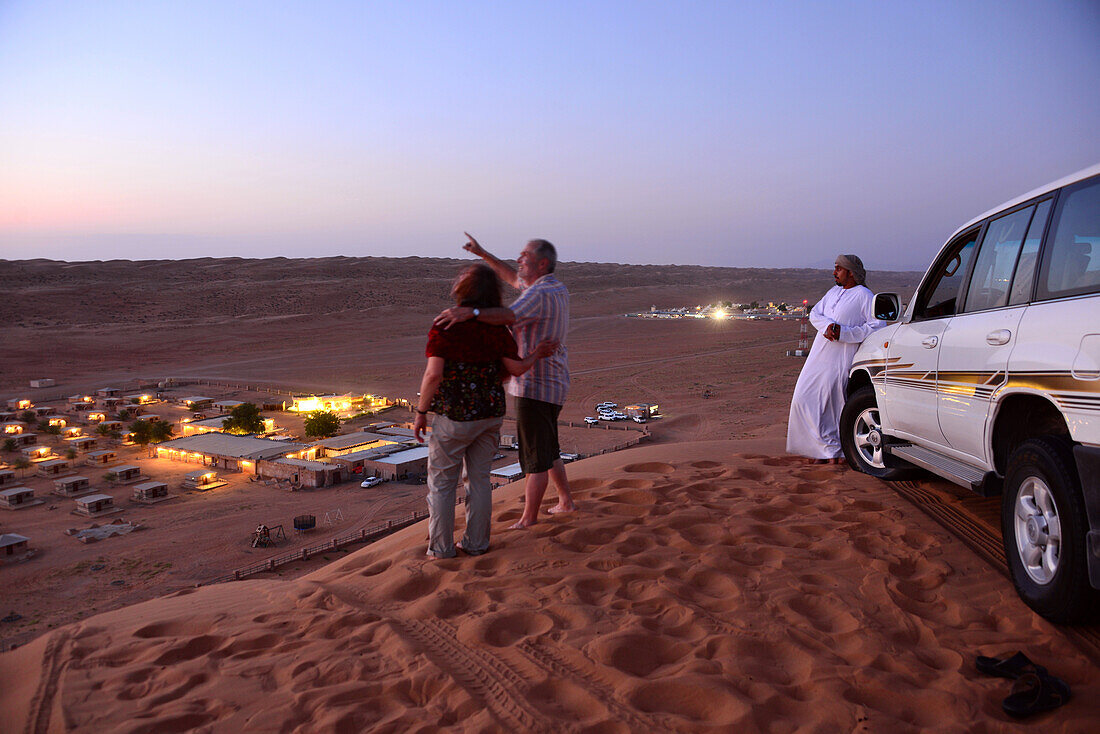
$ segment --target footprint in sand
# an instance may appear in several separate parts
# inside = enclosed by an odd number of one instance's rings
[[[571,722],[574,726],[593,723],[601,711],[605,710],[604,704],[579,685],[569,680],[550,678],[527,689],[525,697],[537,710],[555,720]],[[599,727],[591,731],[605,731],[604,727]]]
[[[646,490],[651,489],[657,484],[653,480],[643,479],[624,479],[613,480],[608,486],[612,489],[635,489]]]
[[[751,713],[750,701],[739,698],[726,688],[717,684],[713,678],[697,676],[680,676],[674,679],[661,679],[641,684],[629,694],[628,699],[632,706],[646,713],[670,715],[669,728],[678,729],[677,718],[691,724],[709,726],[730,726],[742,720]]]
[[[179,644],[170,646],[159,656],[153,662],[158,665],[171,665],[201,657],[219,648],[225,642],[225,638],[217,635],[200,635],[186,640]]]
[[[553,620],[548,616],[539,612],[523,610],[494,613],[464,622],[458,630],[458,637],[460,641],[476,646],[486,645],[499,648],[509,647],[527,639],[545,634],[553,628]]]
[[[692,653],[692,647],[686,643],[673,640],[661,636],[636,632],[626,632],[606,636],[598,637],[585,648],[585,652],[595,661],[637,678],[646,678],[664,667],[677,663]]]

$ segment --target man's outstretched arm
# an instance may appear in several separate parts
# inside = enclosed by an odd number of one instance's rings
[[[464,232],[468,239],[467,243],[462,247],[467,251],[485,260],[493,269],[501,280],[517,289],[521,289],[517,271],[508,264],[487,251],[468,233]]]

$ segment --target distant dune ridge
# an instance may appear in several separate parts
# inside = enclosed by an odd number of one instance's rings
[[[305,339],[318,348],[330,343],[345,344],[350,340],[423,336],[429,318],[448,305],[450,281],[471,259],[334,257],[310,259],[207,258],[176,261],[100,261],[71,263],[47,260],[0,261],[0,342],[0,391],[25,388],[28,380],[41,376],[87,372],[89,363],[104,372],[141,370],[154,375],[180,362],[181,344],[195,365],[227,352],[269,351],[273,344],[300,343]],[[697,305],[721,301],[814,301],[832,285],[830,271],[566,262],[560,263],[558,274],[571,290],[573,319],[613,315],[657,306]],[[920,273],[871,273],[869,279],[874,289],[912,293]],[[562,256],[571,260],[579,255],[562,246]],[[54,358],[43,364],[44,353]]]
[[[732,731],[1012,731],[999,706],[1009,684],[976,673],[972,656],[1022,649],[1052,665],[1075,688],[1076,700],[1043,720],[1045,730],[1088,731],[1100,713],[1096,669],[1057,630],[1025,610],[1006,581],[879,482],[833,467],[809,467],[759,450],[760,442],[709,442],[634,449],[577,464],[573,482],[583,513],[550,518],[526,532],[504,530],[520,513],[521,485],[511,485],[496,495],[491,553],[434,562],[423,557],[424,528],[415,526],[296,581],[252,581],[205,587],[101,615],[60,629],[0,658],[1,704],[9,731],[468,731],[603,732]]]

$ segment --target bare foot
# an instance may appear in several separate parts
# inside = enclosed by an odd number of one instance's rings
[[[577,508],[575,504],[566,507],[559,504],[552,507],[547,510],[547,514],[556,514],[576,512]]]
[[[806,463],[810,465],[823,465],[829,463],[829,459],[817,459],[807,458]]]
[[[524,522],[521,518],[521,520],[508,527],[508,529],[517,530],[521,530],[527,528],[537,523],[533,521],[529,523]]]
[[[830,459],[828,463],[835,465],[846,465],[846,459],[843,457],[835,457],[837,458]]]

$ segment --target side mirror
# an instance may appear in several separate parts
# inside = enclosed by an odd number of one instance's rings
[[[896,321],[900,316],[900,303],[897,294],[893,293],[881,293],[875,295],[874,304],[874,312],[876,319],[887,321]]]

